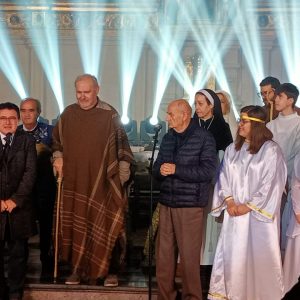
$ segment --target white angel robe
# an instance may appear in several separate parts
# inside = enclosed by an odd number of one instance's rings
[[[294,164],[294,160],[297,154],[300,153],[300,116],[295,112],[289,115],[285,116],[280,113],[277,118],[271,121],[266,125],[270,130],[273,134],[273,140],[279,144],[283,153],[287,166],[288,171],[289,183],[293,172]]]
[[[283,266],[284,278],[284,284],[285,292],[288,292],[298,281],[300,274],[300,225],[295,218],[295,214],[300,214],[300,154],[296,156],[294,163],[294,174],[292,180],[291,194],[292,204],[292,209],[291,218],[288,226],[287,233],[287,243]]]
[[[287,228],[291,218],[292,208],[291,198],[290,194],[291,178],[293,173],[295,157],[300,153],[300,117],[295,111],[294,113],[286,116],[282,115],[282,113],[279,113],[278,117],[265,125],[272,131],[273,135],[273,140],[278,143],[282,151],[287,165],[288,179],[289,188],[288,195],[287,203],[285,205],[283,213],[281,217],[281,249],[283,254],[286,247],[286,236]]]
[[[233,143],[227,148],[216,186],[214,191],[212,215],[217,216],[225,209],[224,220],[215,255],[210,284],[208,299],[253,300],[280,300],[283,295],[283,285],[281,256],[279,242],[279,229],[280,203],[287,176],[287,172],[282,153],[278,145],[272,141],[266,141],[257,154],[252,155],[247,150],[249,145],[244,143],[240,151],[236,151]],[[242,216],[231,217],[226,210],[226,203],[224,199],[231,195],[237,204],[246,204],[252,211]]]

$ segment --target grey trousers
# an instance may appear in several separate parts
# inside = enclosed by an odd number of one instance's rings
[[[203,213],[203,208],[172,208],[161,205],[160,209],[159,226],[156,247],[156,275],[158,287],[158,300],[172,300],[176,298],[175,277],[178,250],[180,254],[180,260],[182,276],[182,299],[187,300],[202,300],[202,291],[200,277],[200,255],[202,239]]]

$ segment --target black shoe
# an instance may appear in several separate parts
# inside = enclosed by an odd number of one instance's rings
[[[0,288],[0,300],[9,300],[9,289],[7,285],[6,284],[6,283],[1,282],[2,287],[1,285]]]
[[[13,294],[9,295],[9,300],[22,300],[22,295],[18,294]]]
[[[43,263],[42,265],[42,269],[40,279],[40,281],[44,282],[48,282],[53,280],[54,268],[54,266],[53,265],[49,265],[47,262],[47,264]]]

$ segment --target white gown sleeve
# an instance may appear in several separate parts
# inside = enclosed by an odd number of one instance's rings
[[[298,215],[299,213],[300,215],[300,154],[298,154],[295,159],[294,164],[294,172],[292,180],[291,194],[292,198],[292,202],[294,213]]]
[[[217,181],[214,190],[213,198],[211,215],[216,217],[220,216],[222,210],[226,208],[226,204],[225,199],[233,195],[232,194],[230,187],[229,164],[229,158],[231,153],[235,152],[234,145],[235,144],[230,144],[232,145],[228,146],[225,152],[224,157],[220,166],[220,169]]]
[[[245,203],[252,211],[253,216],[259,220],[265,222],[272,222],[275,217],[275,213],[278,212],[287,178],[287,170],[282,153],[278,145],[272,142],[267,142],[261,154],[258,153],[254,155],[261,155],[259,163],[255,167],[255,178],[253,178],[253,185],[256,181],[256,188],[250,195],[250,199]]]

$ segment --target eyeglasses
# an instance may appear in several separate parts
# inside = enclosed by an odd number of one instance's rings
[[[252,121],[243,119],[239,119],[237,120],[238,124],[244,125],[249,123]]]
[[[14,123],[18,121],[18,119],[16,117],[12,116],[10,117],[0,117],[0,121],[1,123],[5,123],[9,122],[10,123]]]
[[[274,93],[275,89],[273,89],[269,91],[257,92],[257,96],[260,98],[269,96],[270,93]]]

